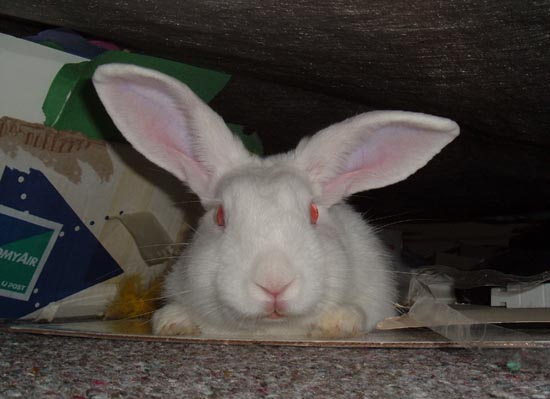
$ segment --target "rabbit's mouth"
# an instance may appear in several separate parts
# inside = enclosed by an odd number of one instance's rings
[[[267,320],[280,320],[285,318],[285,315],[280,313],[276,310],[275,310],[267,316],[266,317]]]

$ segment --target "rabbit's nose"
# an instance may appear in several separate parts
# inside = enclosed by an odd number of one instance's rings
[[[266,286],[256,283],[265,293],[272,296],[274,300],[277,300],[281,295],[292,283],[292,281],[291,281],[286,284],[282,285],[278,284],[269,284]]]
[[[274,298],[280,297],[289,287],[296,278],[296,273],[288,258],[283,252],[273,250],[262,254],[256,258],[251,281],[263,291]]]
[[[282,298],[284,293],[288,287],[292,285],[293,281],[291,281],[284,285],[270,285],[267,287],[261,285],[255,284],[267,295],[264,299],[265,312],[268,314],[268,318],[273,319],[279,319],[285,316],[288,306],[288,301]]]

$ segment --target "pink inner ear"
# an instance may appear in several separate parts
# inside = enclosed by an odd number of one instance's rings
[[[392,178],[391,173],[403,166],[402,164],[414,149],[414,137],[419,138],[411,131],[402,131],[398,129],[389,130],[387,127],[366,137],[360,145],[351,152],[341,171],[341,175],[337,180],[342,182],[346,179],[354,179],[361,175],[365,178],[370,179],[373,185],[377,185],[379,180],[383,181]]]
[[[430,131],[428,127],[403,124],[398,125],[389,125],[363,135],[363,139],[347,156],[337,174],[324,183],[323,194],[325,202],[333,203],[356,192],[382,187],[398,182],[406,178],[422,167],[450,141],[450,136],[442,132]]]
[[[352,173],[361,169],[374,170],[381,166],[387,160],[386,149],[383,145],[376,148],[373,148],[368,145],[363,145],[351,154],[342,171],[345,173]]]
[[[382,167],[387,160],[386,150],[382,148],[375,149],[371,148],[367,145],[362,145],[352,153],[339,174],[325,184],[323,192],[325,197],[345,197],[354,192],[353,186],[355,181],[363,181],[367,175],[371,174],[373,179],[376,178],[377,170]],[[331,204],[334,201],[330,200]]]
[[[149,160],[173,174],[188,185],[201,199],[205,203],[211,201],[216,180],[225,172],[236,165],[248,162],[251,158],[240,141],[231,134],[221,117],[212,110],[184,84],[171,77],[156,71],[130,65],[113,64],[99,66],[92,79],[97,92],[114,123],[131,144]]]
[[[148,99],[140,96],[134,96],[132,105],[146,111],[143,119],[143,134],[147,136],[144,140],[144,144],[148,146],[150,152],[154,151],[152,146],[159,147],[156,163],[164,167],[181,179],[185,180],[192,185],[197,194],[201,195],[208,184],[193,185],[194,180],[207,182],[208,176],[206,168],[199,163],[193,152],[193,147],[189,132],[188,122],[181,117],[183,111],[175,111],[175,104],[170,104],[171,99],[166,99],[164,105],[154,101],[150,103]],[[185,173],[183,178],[178,173]],[[147,144],[148,140],[153,144]],[[159,156],[163,160],[158,160]],[[180,171],[176,169],[184,169]]]
[[[195,156],[189,125],[191,121],[187,120],[186,107],[193,106],[193,98],[188,99],[189,104],[185,103],[185,98],[169,83],[155,77],[130,74],[128,77],[115,77],[105,78],[100,82],[96,82],[96,88],[109,113],[115,124],[132,145],[148,159],[173,174],[182,181],[186,181],[199,196],[207,196],[208,182],[209,173]],[[177,102],[181,100],[182,104]]]
[[[127,100],[127,108],[131,109],[134,117],[134,122],[128,121],[129,124],[133,124],[133,131],[139,131],[145,140],[160,144],[167,148],[176,149],[191,158],[193,157],[191,139],[187,133],[189,129],[187,123],[184,119],[181,111],[173,99],[165,94],[162,90],[155,87],[145,86],[137,86],[132,82],[126,82],[119,87],[119,91],[124,91],[127,93],[121,97]]]

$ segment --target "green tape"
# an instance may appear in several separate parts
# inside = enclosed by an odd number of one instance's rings
[[[81,77],[88,66],[90,62],[84,62],[76,64],[67,64],[62,67],[55,77],[51,85],[44,102],[42,108],[45,115],[45,125],[54,127],[58,126],[56,122],[60,119],[67,121],[67,119],[64,111],[65,105],[76,99],[80,94],[74,89],[78,84]],[[75,127],[73,130],[77,130]]]
[[[74,64],[68,64],[62,67],[54,79],[43,104],[43,110],[46,116],[45,124],[60,130],[73,130],[81,132],[90,138],[114,141],[125,141],[110,119],[96,93],[91,80],[92,75],[99,65],[111,63],[128,63],[157,70],[173,77],[187,84],[203,101],[208,102],[223,89],[232,76],[227,74],[154,57],[120,51],[108,51],[90,61]]]

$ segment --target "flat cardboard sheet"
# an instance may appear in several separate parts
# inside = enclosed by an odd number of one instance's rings
[[[489,323],[494,324],[511,324],[520,323],[524,324],[535,323],[548,323],[550,326],[550,309],[546,308],[510,308],[467,305],[452,305],[451,308],[461,313],[465,318],[456,320],[456,323],[465,322],[463,320],[479,322],[485,324]],[[378,328],[382,330],[388,330],[412,328],[427,327],[432,326],[414,319],[407,314],[401,316],[388,318],[382,321],[378,324]]]
[[[442,336],[428,329],[423,328],[400,330],[376,330],[371,333],[361,337],[350,339],[324,340],[302,339],[255,338],[243,336],[228,338],[201,336],[196,337],[178,336],[177,337],[152,335],[146,322],[131,320],[123,321],[91,321],[50,324],[19,324],[11,326],[8,330],[18,333],[26,333],[106,339],[116,339],[167,342],[237,345],[305,346],[310,347],[339,347],[384,348],[454,348],[469,347],[492,348],[529,348],[550,347],[550,329],[524,331],[518,332],[517,338],[509,334],[505,336],[492,335],[493,330],[489,330],[483,340],[472,345],[449,341]]]

